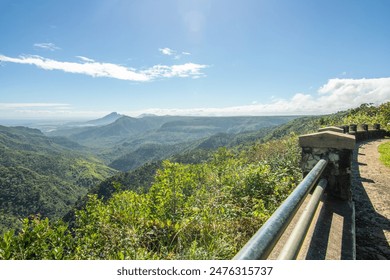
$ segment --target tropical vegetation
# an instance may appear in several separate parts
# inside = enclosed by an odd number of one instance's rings
[[[37,208],[24,219],[19,218],[21,227],[7,230],[0,239],[0,259],[230,259],[271,215],[301,180],[299,164],[300,154],[297,135],[314,131],[323,126],[363,122],[380,123],[386,129],[390,120],[390,102],[377,106],[364,104],[358,108],[330,115],[298,118],[272,129],[268,128],[263,132],[252,131],[232,135],[220,133],[186,148],[182,153],[154,162],[150,162],[129,172],[119,173],[88,188],[88,195],[80,198],[73,209],[62,219],[53,219]],[[74,168],[76,160],[68,163],[67,170],[82,170],[81,166]],[[19,175],[29,178],[30,171],[22,170]],[[9,180],[9,186],[18,186],[19,180]],[[10,162],[18,157],[10,154],[6,156]],[[12,168],[2,161],[0,168]],[[42,183],[50,184],[52,176]],[[5,174],[11,174],[12,169],[7,169]],[[53,198],[44,198],[49,204]],[[28,168],[40,164],[39,160]],[[3,153],[8,152],[7,148],[1,148]],[[80,178],[69,171],[74,178]],[[49,166],[57,166],[52,161]],[[2,203],[7,203],[7,196]]]

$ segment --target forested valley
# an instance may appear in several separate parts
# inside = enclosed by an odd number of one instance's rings
[[[325,116],[285,117],[198,118],[192,117],[162,117],[150,116],[138,119],[112,114],[108,124],[102,119],[92,126],[68,127],[44,134],[37,129],[0,126],[0,213],[1,218],[0,259],[231,259],[276,209],[302,179],[299,165],[301,153],[297,140],[299,135],[316,131],[320,126],[341,125],[355,123],[380,124],[386,130],[390,131],[390,101],[379,106],[364,104],[357,108]]]

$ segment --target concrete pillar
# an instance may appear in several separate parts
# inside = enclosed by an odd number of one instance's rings
[[[323,178],[327,178],[328,182],[327,193],[343,200],[351,200],[351,171],[352,155],[355,144],[355,136],[331,131],[324,131],[316,133],[299,136],[299,143],[302,148],[302,155],[301,166],[304,177],[310,171],[321,158],[328,159],[329,163],[323,174]]]

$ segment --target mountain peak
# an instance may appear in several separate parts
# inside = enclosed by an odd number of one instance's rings
[[[102,118],[113,117],[114,117],[118,116],[119,116],[119,117],[123,115],[121,115],[116,112],[113,112],[109,114]]]
[[[118,114],[117,112],[113,112],[101,118],[94,120],[88,122],[88,124],[99,125],[106,125],[114,122],[118,119],[124,116],[125,115]]]

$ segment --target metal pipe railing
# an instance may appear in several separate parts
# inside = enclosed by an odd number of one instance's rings
[[[266,259],[289,224],[305,198],[320,177],[328,162],[327,160],[321,159],[283,203],[260,229],[255,234],[237,254],[233,259],[236,260],[245,260]]]
[[[291,260],[296,259],[303,243],[318,206],[323,193],[326,187],[327,183],[327,179],[321,179],[314,191],[308,203],[302,213],[300,217],[283,248],[278,256],[278,260]]]

